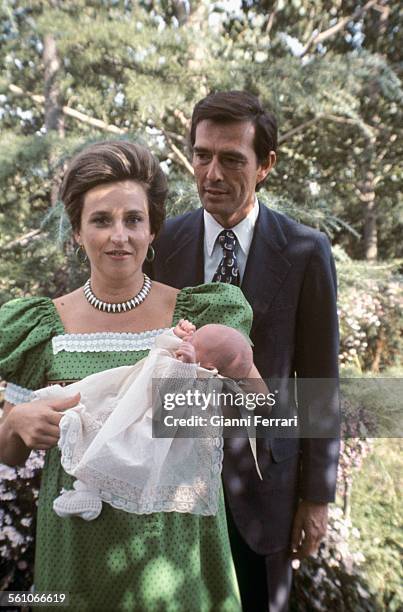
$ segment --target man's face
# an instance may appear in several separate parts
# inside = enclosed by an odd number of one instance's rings
[[[253,145],[255,130],[254,123],[247,121],[243,122],[219,123],[208,120],[203,120],[197,125],[193,150],[193,164],[199,195],[204,208],[224,227],[233,227],[243,219],[253,209],[256,184],[264,179],[275,163],[275,153],[271,152],[269,157],[263,165],[258,164]]]

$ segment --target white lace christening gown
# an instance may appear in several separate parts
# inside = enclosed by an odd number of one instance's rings
[[[156,398],[153,411],[153,379],[166,379],[170,393],[179,393],[190,388],[193,382],[202,379],[218,393],[220,381],[216,371],[202,368],[196,364],[184,364],[172,356],[182,342],[171,330],[156,338],[155,344],[147,357],[133,366],[118,367],[89,376],[64,388],[57,384],[34,393],[39,399],[68,397],[80,392],[81,400],[77,406],[66,411],[60,422],[60,437],[61,463],[66,472],[77,478],[72,491],[63,490],[54,502],[53,508],[60,517],[79,516],[86,520],[93,520],[101,513],[103,501],[128,512],[141,514],[165,511],[185,512],[211,516],[217,512],[223,452],[223,442],[220,427],[211,427],[205,433],[206,437],[175,437],[178,428],[170,427],[172,437],[152,438],[152,422],[167,415],[163,409],[155,413]],[[218,414],[217,408],[210,405],[201,414],[209,421],[211,414]],[[182,417],[188,416],[193,409],[187,405],[180,408]]]

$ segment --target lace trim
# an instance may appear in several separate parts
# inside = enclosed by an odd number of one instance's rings
[[[221,480],[221,474],[223,455],[223,437],[202,440],[210,447],[210,453],[206,452],[200,453],[200,460],[205,464],[210,463],[210,482],[201,481],[195,482],[193,486],[177,486],[161,485],[147,489],[146,493],[138,487],[128,486],[128,482],[107,478],[88,466],[80,471],[80,479],[84,477],[96,489],[100,499],[117,509],[136,514],[150,514],[156,512],[175,512],[195,514],[205,516],[215,515],[218,511],[218,503]],[[67,455],[72,450],[68,448]]]
[[[5,401],[6,401],[15,405],[26,402],[30,401],[32,399],[34,391],[20,386],[12,383],[7,383],[4,397]]]
[[[130,485],[125,481],[108,477],[87,465],[77,470],[77,459],[73,459],[77,442],[82,424],[77,414],[71,413],[71,419],[66,419],[67,412],[61,422],[61,433],[58,445],[61,452],[61,462],[64,469],[69,473],[75,472],[75,476],[87,483],[91,483],[91,489],[96,491],[101,499],[117,509],[136,514],[150,514],[156,512],[173,512],[188,513],[206,516],[215,515],[218,511],[219,494],[221,483],[221,474],[223,458],[223,439],[222,435],[210,438],[194,439],[198,454],[200,467],[204,466],[205,470],[201,469],[202,473],[209,472],[208,482],[197,478],[193,485],[178,486],[160,485],[149,488],[145,491],[141,488]]]
[[[154,343],[155,338],[168,330],[170,328],[162,328],[138,333],[122,332],[106,332],[75,334],[65,334],[54,336],[52,339],[53,355],[62,351],[71,352],[113,352],[136,351],[151,349]]]

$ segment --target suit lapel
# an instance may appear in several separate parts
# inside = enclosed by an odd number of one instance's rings
[[[259,319],[270,307],[291,266],[289,262],[281,252],[287,244],[287,239],[274,213],[260,203],[259,216],[257,220],[241,288],[244,294],[254,311],[254,325],[256,325]]]
[[[259,215],[257,220],[241,288],[244,294],[254,311],[254,327],[258,322],[259,318],[268,310],[287,274],[291,265],[282,252],[287,244],[287,239],[274,213],[260,203]],[[203,284],[204,280],[204,232],[203,209],[199,208],[187,216],[171,239],[172,243],[171,250],[164,264],[164,282],[178,288]]]
[[[203,208],[201,208],[186,217],[178,230],[172,237],[172,249],[165,262],[164,282],[178,288],[203,284],[204,280],[204,264],[203,260],[204,238]]]

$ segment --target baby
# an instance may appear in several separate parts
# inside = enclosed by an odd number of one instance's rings
[[[181,338],[183,342],[175,352],[175,356],[180,360],[186,363],[199,363],[203,368],[217,370],[220,375],[236,380],[252,377],[253,361],[253,354],[250,344],[241,333],[227,326],[218,324],[208,324],[197,330],[193,324],[183,318],[173,330],[174,334]]]
[[[177,511],[205,515],[217,513],[222,462],[222,437],[216,429],[215,437],[195,438],[175,437],[176,430],[172,427],[172,437],[153,438],[152,427],[156,397],[153,379],[169,379],[170,390],[180,392],[189,388],[196,379],[215,379],[217,384],[217,373],[229,378],[242,379],[254,372],[251,347],[246,338],[239,332],[223,325],[208,324],[198,330],[188,320],[181,320],[176,327],[158,336],[148,356],[134,365],[111,369],[87,377],[65,388],[55,385],[36,392],[38,398],[62,397],[80,392],[81,400],[77,406],[67,411],[60,422],[60,437],[58,445],[61,451],[61,461],[64,471],[78,479],[73,483],[74,490],[64,491],[54,502],[53,508],[60,517],[77,516],[92,521],[101,513],[103,501],[128,512],[141,513],[164,511]],[[256,459],[256,441],[251,438],[251,447]],[[186,416],[189,407],[184,406],[182,416]],[[203,416],[213,413],[210,406]]]

